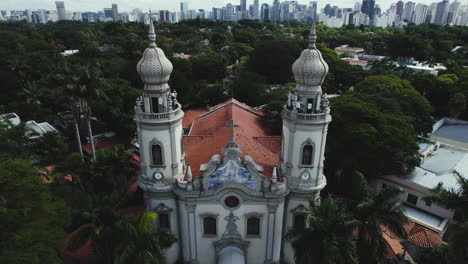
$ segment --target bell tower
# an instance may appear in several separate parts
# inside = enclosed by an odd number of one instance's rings
[[[330,109],[327,95],[322,93],[321,86],[328,72],[328,66],[315,44],[317,39],[316,34],[315,23],[312,23],[310,35],[310,43],[293,65],[292,69],[296,83],[296,87],[288,96],[288,100],[282,112],[283,121],[281,158],[279,168],[279,173],[285,180],[290,191],[290,194],[285,206],[285,220],[282,231],[287,232],[291,227],[300,230],[306,226],[306,221],[309,210],[309,200],[318,201],[320,192],[326,185],[326,179],[323,174],[324,156],[328,125],[331,121]],[[283,258],[288,263],[294,263],[294,251],[289,241],[283,241]]]
[[[325,94],[322,93],[321,86],[328,72],[328,66],[315,44],[317,39],[316,34],[315,23],[312,24],[310,35],[310,43],[293,65],[292,69],[297,84],[293,92],[288,95],[288,100],[282,112],[283,123],[282,146],[280,170],[282,176],[286,178],[287,183],[292,193],[305,194],[316,199],[320,191],[326,186],[326,180],[323,174],[324,155],[328,124],[331,122],[331,118],[328,100]]]
[[[182,180],[184,173],[184,158],[182,142],[183,131],[182,126],[182,119],[184,114],[181,109],[181,105],[177,102],[177,92],[171,92],[168,82],[173,69],[173,65],[166,57],[164,53],[156,44],[156,37],[152,21],[150,21],[149,27],[149,37],[150,43],[149,47],[145,50],[141,59],[137,65],[137,70],[144,84],[144,88],[143,95],[137,99],[135,110],[135,121],[137,125],[138,139],[140,149],[141,165],[141,175],[139,179],[139,186],[146,191],[149,187],[152,191],[166,191],[171,189],[176,179]]]

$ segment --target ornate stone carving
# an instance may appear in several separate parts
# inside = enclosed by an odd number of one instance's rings
[[[309,47],[302,52],[298,60],[294,63],[292,68],[297,85],[296,90],[307,91],[311,91],[321,89],[320,87],[324,80],[327,74],[329,69],[327,64],[323,58],[319,50],[315,46],[316,37],[315,30],[315,22],[312,25],[310,36],[310,43]]]
[[[145,85],[145,90],[164,90],[169,89],[168,82],[173,69],[173,65],[166,57],[164,53],[161,49],[157,47],[155,41],[156,37],[152,20],[150,20],[149,38],[150,42],[150,46],[145,50],[143,55],[141,59],[137,65],[137,70],[141,78]]]
[[[236,222],[239,220],[239,217],[235,216],[233,212],[234,211],[230,211],[230,214],[224,218],[228,222],[226,226],[226,229],[223,235],[223,238],[228,239],[226,238],[233,239],[241,239],[241,236],[237,228]]]

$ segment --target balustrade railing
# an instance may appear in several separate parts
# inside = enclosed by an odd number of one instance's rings
[[[170,112],[162,113],[153,113],[137,112],[136,115],[138,119],[143,120],[154,120],[154,121],[170,119],[180,114],[181,110],[181,106],[178,104],[177,108],[174,110]]]

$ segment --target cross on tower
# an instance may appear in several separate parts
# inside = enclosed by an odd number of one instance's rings
[[[230,123],[226,125],[226,127],[230,127],[231,129],[231,135],[230,142],[234,142],[234,127],[238,127],[239,125],[233,123],[235,122],[231,119]]]

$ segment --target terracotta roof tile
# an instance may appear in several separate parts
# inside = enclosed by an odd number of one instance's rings
[[[97,150],[106,150],[118,145],[126,143],[127,142],[122,139],[117,138],[115,137],[111,137],[113,138],[95,140],[94,142],[96,151]],[[83,144],[82,147],[84,152],[88,153],[86,154],[91,154],[91,148],[90,144]]]
[[[278,154],[281,139],[278,135],[274,135],[270,130],[266,121],[262,117],[264,113],[234,99],[230,99],[225,102],[215,106],[205,113],[193,119],[190,134],[183,137],[187,163],[191,165],[193,177],[200,176],[200,165],[207,163],[212,156],[217,154],[222,155],[222,150],[230,140],[230,128],[225,126],[232,120],[239,126],[234,129],[234,138],[239,147],[242,151],[242,155],[250,155],[260,165],[264,167],[264,175],[270,177],[274,166],[278,163]],[[188,124],[191,116],[184,117]]]
[[[416,224],[415,223],[408,233],[407,241],[411,243],[423,248],[432,248],[441,244],[442,244],[442,238],[439,234],[420,225]]]
[[[209,111],[210,110],[199,110],[195,109],[197,110],[189,110],[185,112],[184,111],[184,116],[182,122],[183,129],[184,128],[190,128],[192,124],[194,119],[203,114]]]

